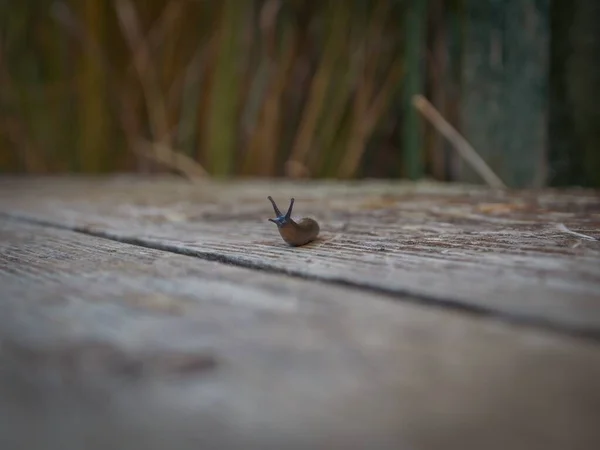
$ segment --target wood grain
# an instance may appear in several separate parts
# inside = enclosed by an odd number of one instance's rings
[[[151,179],[120,177],[96,179],[40,178],[26,180],[5,178],[0,181],[0,209],[5,215],[73,229],[126,242],[239,265],[342,284],[396,296],[408,295],[423,302],[497,316],[600,338],[600,241],[589,241],[564,232],[559,225],[600,238],[600,197],[597,192],[584,190],[495,191],[474,187],[401,183],[296,183],[268,181],[209,182],[192,185],[171,178]],[[296,198],[295,215],[314,217],[321,225],[321,240],[295,250],[282,242],[274,225],[266,221],[272,214],[267,194],[284,203],[292,196]]]
[[[408,302],[390,301],[388,296],[226,265],[11,220],[0,220],[0,448],[43,449],[110,448],[146,449],[173,448],[300,448],[455,449],[591,449],[600,446],[600,390],[600,347],[589,341]]]

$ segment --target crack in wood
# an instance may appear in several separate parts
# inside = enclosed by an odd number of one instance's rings
[[[217,253],[197,250],[182,246],[159,242],[146,238],[137,238],[118,235],[105,230],[100,230],[87,226],[67,225],[49,220],[45,220],[20,214],[0,212],[0,217],[11,220],[37,225],[66,230],[125,244],[176,254],[243,268],[290,276],[301,279],[360,290],[369,293],[375,293],[380,294],[393,301],[410,302],[426,306],[451,310],[467,314],[495,319],[512,324],[527,326],[580,338],[594,342],[600,342],[600,329],[593,327],[572,326],[540,317],[529,317],[455,299],[425,294],[408,289],[389,288],[373,284],[353,282],[348,279],[332,276],[319,276],[294,270],[281,268],[271,264],[261,264],[255,260],[251,261]]]

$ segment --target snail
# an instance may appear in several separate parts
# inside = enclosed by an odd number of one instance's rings
[[[267,219],[276,224],[283,240],[288,244],[292,246],[302,246],[314,240],[319,234],[320,228],[317,222],[311,218],[303,218],[297,224],[291,217],[292,210],[294,203],[294,198],[291,198],[290,204],[287,213],[283,215],[270,195],[267,199],[270,201],[277,216],[275,219]]]

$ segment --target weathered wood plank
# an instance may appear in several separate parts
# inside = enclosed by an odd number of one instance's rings
[[[4,449],[100,449],[293,448],[462,449],[591,449],[600,446],[600,390],[600,347],[590,341],[411,303],[389,301],[389,297],[226,265],[92,237],[77,233],[0,219],[0,447]]]
[[[560,230],[558,225],[563,224],[572,230],[598,237],[600,226],[600,197],[597,192],[580,190],[552,191],[495,192],[484,189],[421,184],[367,183],[335,184],[278,183],[268,181],[189,184],[181,181],[118,178],[93,180],[3,180],[0,184],[0,211],[12,216],[39,220],[117,239],[247,266],[343,283],[393,294],[409,294],[425,301],[499,315],[597,336],[600,332],[600,242],[585,240]],[[284,244],[273,225],[265,220],[274,213],[265,197],[270,194],[283,205],[293,195],[296,199],[296,216],[314,216],[321,223],[322,239],[303,248],[291,248]]]

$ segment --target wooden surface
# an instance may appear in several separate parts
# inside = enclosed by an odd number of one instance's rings
[[[463,449],[599,449],[600,443],[600,243],[570,234],[564,229],[599,237],[600,197],[591,191],[498,193],[480,189],[422,184],[284,184],[272,182],[202,183],[193,185],[172,179],[123,179],[0,179],[0,448],[79,448],[85,440],[87,448],[318,448]],[[323,238],[302,248],[286,247],[268,218],[273,216],[266,195],[285,205],[290,196],[296,197],[295,216],[312,216],[320,222]]]

